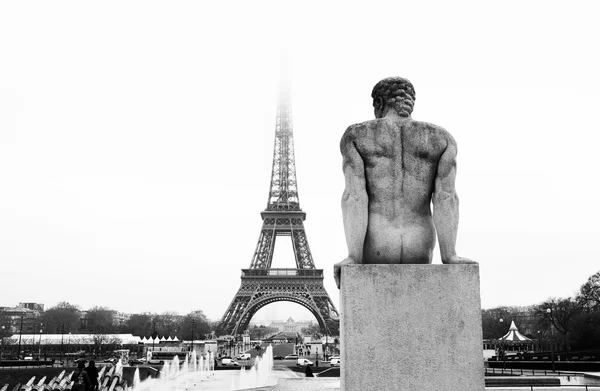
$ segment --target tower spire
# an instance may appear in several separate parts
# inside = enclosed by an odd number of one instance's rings
[[[291,82],[289,64],[286,57],[282,56],[280,62],[280,74],[278,100],[275,135],[272,170],[268,201],[266,211],[301,211],[299,203],[295,162],[293,132],[293,123],[291,97]]]

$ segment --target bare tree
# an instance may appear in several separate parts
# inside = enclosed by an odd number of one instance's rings
[[[134,335],[147,336],[151,334],[153,330],[153,325],[152,323],[154,314],[148,313],[143,313],[141,314],[132,314],[130,318],[126,322],[126,330]]]
[[[534,307],[534,310],[537,316],[548,321],[560,334],[564,348],[570,349],[570,334],[572,330],[572,324],[574,320],[581,312],[581,305],[575,300],[571,298],[551,298]]]
[[[42,314],[42,322],[45,326],[45,330],[49,333],[61,333],[62,331],[69,332],[76,332],[80,330],[80,311],[78,307],[67,302],[60,302],[55,306],[48,309]]]
[[[587,281],[581,287],[578,296],[578,298],[586,307],[596,311],[600,311],[600,271],[589,277]]]
[[[115,311],[106,307],[97,306],[92,308],[87,311],[87,323],[86,331],[91,333],[106,334],[111,334],[115,332],[117,328],[114,324],[114,319]]]
[[[175,330],[180,329],[181,323],[184,317],[174,312],[163,312],[163,313],[155,317],[156,325],[160,334],[170,336],[175,334]]]
[[[576,299],[583,309],[587,316],[587,321],[600,326],[600,271],[589,277],[587,281],[581,287]]]
[[[191,312],[184,316],[182,321],[181,330],[184,339],[192,339],[192,333],[194,338],[195,339],[205,339],[206,335],[210,333],[210,323],[205,315],[202,310],[196,310]]]

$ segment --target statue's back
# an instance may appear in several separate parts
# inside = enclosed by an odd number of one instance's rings
[[[434,188],[434,184],[437,168],[437,163],[447,144],[447,132],[442,128],[428,123],[405,119],[394,121],[385,118],[364,122],[356,127],[354,137],[357,149],[364,161],[367,180],[367,188],[370,202],[369,207],[370,211],[387,215],[392,221],[408,214],[430,215],[429,206]]]
[[[369,217],[364,246],[364,263],[430,263],[435,240],[435,230],[432,219],[430,205],[435,183],[438,162],[448,143],[447,132],[442,128],[428,123],[416,121],[409,118],[396,119],[382,118],[356,125],[349,130],[359,153],[364,161]]]

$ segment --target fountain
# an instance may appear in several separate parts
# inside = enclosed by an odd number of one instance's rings
[[[273,363],[273,355],[272,346],[268,346],[265,351],[262,357],[256,357],[253,366],[247,370],[245,368],[240,370],[240,374],[237,385],[232,389],[236,390],[240,390],[244,389],[264,386],[268,385],[272,373]]]
[[[262,357],[255,358],[252,368],[236,371],[219,371],[221,376],[215,377],[214,366],[214,356],[212,352],[197,356],[195,351],[187,355],[181,362],[177,356],[170,362],[165,362],[158,379],[149,379],[139,382],[139,373],[136,369],[132,386],[127,391],[171,391],[184,390],[188,391],[195,390],[222,390],[226,389],[235,390],[264,386],[268,384],[273,364],[272,346],[268,346]],[[222,381],[228,381],[231,376],[230,385],[224,385]],[[274,385],[274,379],[270,380]]]
[[[262,357],[255,357],[252,368],[235,371],[219,371],[215,373],[213,352],[197,356],[195,351],[185,357],[182,362],[177,355],[171,362],[167,361],[161,370],[159,378],[148,378],[141,382],[139,368],[135,369],[132,381],[128,386],[123,377],[123,365],[121,361],[108,369],[104,366],[99,373],[99,391],[205,391],[240,390],[276,384],[277,380],[272,376],[273,360],[273,352],[272,347],[268,345]],[[58,376],[53,378],[45,385],[46,376],[34,384],[35,376],[20,388],[30,391],[58,391],[69,390],[74,382],[70,380],[73,372],[67,373],[63,370]],[[0,391],[7,391],[6,387],[0,387]]]
[[[135,370],[132,382],[131,391],[140,391],[140,381],[139,368],[135,368],[137,369]]]

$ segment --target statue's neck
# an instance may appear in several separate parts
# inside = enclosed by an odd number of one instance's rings
[[[397,121],[403,121],[410,120],[412,116],[400,116],[395,110],[391,109],[390,109],[385,112],[384,113],[383,118],[392,120]]]

